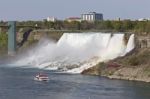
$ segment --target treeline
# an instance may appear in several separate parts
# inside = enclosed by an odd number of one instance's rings
[[[150,21],[133,21],[129,20],[117,21],[109,21],[111,20],[101,21],[90,22],[84,21],[79,22],[77,21],[71,21],[73,22],[63,21],[49,22],[45,20],[46,21],[33,21],[19,22],[16,24],[23,25],[29,25],[38,26],[42,28],[40,29],[48,29],[65,30],[101,30],[99,31],[104,30],[108,31],[125,32],[133,32],[142,33],[144,32],[149,33],[150,31]]]
[[[140,34],[138,35],[145,34],[150,34],[150,21],[133,21],[129,20],[117,21],[108,20],[102,21],[97,21],[93,22],[83,21],[80,22],[76,21],[69,22],[67,21],[63,21],[49,22],[45,20],[43,21],[17,21],[17,23],[16,23],[18,27],[17,28],[17,32],[20,32],[20,29],[22,29],[21,32],[23,32],[29,29],[29,28],[40,29],[44,29],[61,30],[81,30],[86,31],[84,30],[91,31],[95,31],[118,32],[132,32]],[[7,35],[8,27],[6,27],[7,23],[7,22],[0,21],[0,50],[3,49],[5,50],[7,47]],[[24,27],[20,27],[21,26],[26,26]]]
[[[69,22],[67,21],[63,21],[49,22],[45,20],[43,21],[27,21],[17,22],[17,25],[20,26],[30,26],[37,27],[41,29],[48,29],[65,30],[89,30],[106,31],[123,32],[127,32],[144,33],[150,33],[150,21],[133,21],[129,20],[117,21],[105,20],[107,21],[97,21],[93,22],[83,21],[80,22],[76,21]],[[0,22],[0,25],[6,25],[6,22]],[[21,28],[19,27],[18,27],[17,30]],[[4,30],[6,30],[5,28]]]

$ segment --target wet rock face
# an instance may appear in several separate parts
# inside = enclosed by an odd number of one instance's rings
[[[139,48],[150,48],[150,35],[146,36],[139,36],[137,37],[137,41],[138,43],[137,44]]]

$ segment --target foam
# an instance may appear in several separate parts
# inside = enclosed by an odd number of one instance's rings
[[[57,43],[52,42],[47,40],[45,41],[40,42],[40,43],[35,49],[30,51],[28,55],[24,56],[24,59],[18,59],[20,60],[15,63],[25,65],[29,64],[32,66],[43,69],[58,69],[66,72],[75,73],[80,73],[84,70],[89,68],[103,61],[107,61],[111,59],[113,59],[117,57],[122,56],[131,51],[134,47],[134,34],[131,35],[127,44],[127,46],[124,40],[124,34],[118,33],[112,35],[111,33],[64,33],[63,35]]]

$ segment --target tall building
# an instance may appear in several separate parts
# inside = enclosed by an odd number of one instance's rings
[[[86,14],[81,14],[81,16],[82,20],[91,21],[103,20],[103,14],[94,12],[90,12]]]

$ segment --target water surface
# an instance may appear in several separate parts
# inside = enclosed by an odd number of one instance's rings
[[[150,99],[150,85],[149,83],[137,82],[130,81],[116,80],[112,80],[105,78],[97,76],[96,76],[74,75],[70,74],[59,73],[51,71],[46,71],[37,69],[29,68],[13,68],[7,67],[3,66],[5,67],[0,67],[0,99]],[[33,79],[36,74],[41,71],[47,73],[50,78],[50,82],[42,82],[34,81]]]

